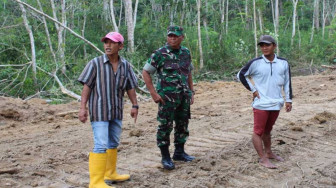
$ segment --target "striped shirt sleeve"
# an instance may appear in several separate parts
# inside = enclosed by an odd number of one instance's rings
[[[91,60],[86,66],[81,74],[78,79],[78,81],[84,85],[85,84],[92,89],[93,88],[95,84],[96,74],[96,67],[94,65],[94,60]]]
[[[138,83],[137,78],[131,66],[130,67],[128,70],[127,77],[127,81],[126,90],[128,90],[133,89],[138,87]]]
[[[253,63],[255,59],[249,62],[238,72],[237,76],[238,80],[240,80],[245,87],[253,93],[257,90],[255,88],[249,79],[248,77],[252,75],[253,73],[252,67],[252,63]]]

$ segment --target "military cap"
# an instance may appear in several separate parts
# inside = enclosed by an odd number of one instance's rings
[[[183,28],[179,26],[169,26],[167,29],[167,35],[172,34],[179,36],[183,35]]]

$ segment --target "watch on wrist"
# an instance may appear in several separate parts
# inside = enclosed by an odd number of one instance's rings
[[[139,105],[132,105],[132,108],[139,109]]]

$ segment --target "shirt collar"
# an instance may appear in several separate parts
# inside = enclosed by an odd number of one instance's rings
[[[105,53],[103,56],[103,62],[105,63],[109,61],[108,57]]]
[[[267,59],[263,54],[262,57],[266,63],[271,63],[271,61]],[[273,61],[272,62],[272,63],[276,63],[277,61],[277,56],[278,55],[274,54],[275,56]]]
[[[179,49],[172,49],[170,45],[169,45],[167,42],[165,46],[167,49],[168,53],[174,51],[178,51],[179,53],[181,49],[181,45]]]
[[[105,63],[109,62],[109,59],[107,55],[105,53],[103,56],[103,62]],[[118,60],[118,64],[123,63],[124,63],[125,59],[123,58],[124,57],[118,56],[119,62]]]

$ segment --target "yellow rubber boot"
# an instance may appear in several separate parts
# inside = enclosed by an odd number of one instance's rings
[[[130,175],[126,174],[120,175],[118,174],[116,169],[117,157],[117,149],[109,149],[105,152],[107,152],[107,158],[106,167],[105,178],[104,176],[105,181],[109,183],[116,182],[120,182],[125,181],[130,179]]]
[[[91,152],[89,156],[89,165],[90,179],[90,183],[89,188],[113,188],[115,187],[108,186],[104,181],[104,177],[106,166],[107,154],[105,153],[93,153]]]

